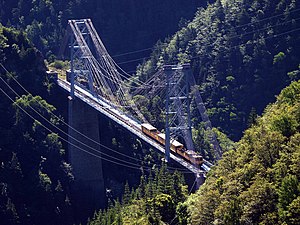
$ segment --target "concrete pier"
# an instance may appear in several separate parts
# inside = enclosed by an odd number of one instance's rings
[[[99,145],[81,135],[77,132],[70,128],[69,127],[68,134],[76,139],[76,141],[70,137],[68,139],[70,143],[68,149],[68,153],[69,161],[72,166],[75,179],[71,192],[74,197],[76,208],[80,211],[87,211],[98,209],[104,206],[106,202],[105,197],[102,164],[101,159],[82,151],[84,150],[100,156],[100,147]],[[99,138],[100,138],[98,118],[98,112],[77,98],[73,99],[69,96],[69,116],[69,125],[78,131],[96,142],[100,142]],[[87,146],[97,150],[98,152],[91,149]]]

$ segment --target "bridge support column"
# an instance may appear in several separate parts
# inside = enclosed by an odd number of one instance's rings
[[[68,157],[73,169],[73,173],[75,177],[74,184],[71,191],[75,202],[75,208],[77,208],[75,216],[79,214],[92,212],[96,209],[103,207],[106,203],[105,199],[104,184],[101,159],[93,155],[100,156],[100,153],[92,150],[92,148],[100,152],[100,146],[90,140],[89,140],[77,132],[70,128],[69,129],[69,146]],[[100,138],[98,116],[97,112],[89,106],[78,99],[73,99],[69,96],[69,125],[73,128],[98,143]],[[72,139],[70,136],[74,137],[76,139]],[[94,155],[88,154],[87,152],[94,154]]]
[[[200,187],[205,181],[205,177],[203,173],[199,174],[195,174],[196,180],[196,189],[197,191]]]

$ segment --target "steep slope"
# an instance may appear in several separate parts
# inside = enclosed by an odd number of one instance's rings
[[[0,63],[13,73],[8,73],[1,65],[0,70],[0,147],[0,212],[1,224],[72,224],[71,209],[71,203],[69,197],[69,190],[70,184],[73,178],[71,171],[70,165],[65,162],[65,152],[59,139],[57,134],[48,131],[37,120],[43,121],[42,116],[46,118],[54,124],[59,125],[59,121],[50,114],[56,109],[39,96],[25,95],[19,97],[5,84],[6,83],[20,94],[24,93],[12,78],[13,77],[25,86],[31,93],[46,95],[48,82],[47,82],[44,63],[39,53],[28,40],[24,33],[11,29],[0,26]],[[28,116],[27,113],[33,117]]]
[[[188,5],[185,0],[154,0],[150,1],[146,0],[72,0],[65,1],[59,0],[12,0],[8,1],[4,0],[0,0],[0,21],[3,25],[10,26],[25,30],[37,48],[39,49],[48,57],[52,54],[57,54],[66,28],[68,19],[92,18],[97,30],[103,39],[106,46],[111,54],[115,55],[151,47],[158,39],[165,37],[178,29],[178,24],[181,18],[191,19],[198,7],[206,5],[207,1],[190,0]],[[140,52],[133,55],[127,55],[119,56],[115,59],[122,62],[148,56],[150,49],[148,51]],[[135,61],[130,63],[136,65],[139,61]],[[131,70],[135,69],[132,65]],[[122,65],[126,67],[127,63]]]
[[[112,202],[107,210],[103,210],[95,213],[94,217],[88,223],[89,225],[116,224],[130,224],[143,225],[172,223],[172,222],[176,223],[179,221],[174,219],[176,208],[180,207],[187,196],[187,186],[184,185],[184,179],[182,175],[177,172],[171,173],[168,170],[166,165],[164,165],[159,169],[153,169],[147,177],[144,173],[141,177],[139,187],[130,191],[129,183],[125,183],[124,194],[121,202],[117,201]]]
[[[300,29],[299,20],[300,0],[255,1],[241,0],[232,0],[222,1],[218,0],[213,4],[209,5],[206,9],[199,9],[193,21],[184,27],[165,42],[159,42],[152,53],[151,58],[138,68],[137,75],[143,82],[154,74],[156,69],[165,64],[191,63],[193,71],[213,124],[218,127],[233,139],[238,140],[248,124],[248,118],[256,113],[260,114],[268,102],[274,101],[274,96],[292,80],[299,79],[299,73],[286,73],[298,69],[300,58]],[[149,106],[160,102],[155,99],[150,101]],[[199,120],[195,118],[193,127],[197,127]],[[155,113],[154,118],[159,118],[160,111]]]
[[[191,215],[191,219],[190,224],[290,224],[300,224],[300,185],[299,181],[300,175],[299,165],[300,159],[300,81],[293,83],[282,91],[278,97],[276,103],[270,105],[266,108],[263,116],[257,119],[254,125],[246,131],[243,137],[237,144],[237,148],[226,153],[215,168],[210,173],[205,183],[197,193],[190,196],[186,203]]]

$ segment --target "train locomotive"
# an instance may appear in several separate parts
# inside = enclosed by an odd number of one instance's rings
[[[203,162],[203,157],[194,151],[192,150],[187,150],[182,143],[179,142],[173,139],[171,139],[170,143],[170,147],[171,151],[172,151],[179,155],[187,161],[195,165],[200,167],[204,161]],[[165,146],[165,134],[160,132],[154,127],[151,124],[147,123],[142,123],[141,126],[142,132],[146,134],[148,136],[155,140],[162,145]]]

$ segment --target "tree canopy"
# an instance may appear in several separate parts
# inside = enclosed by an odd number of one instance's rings
[[[299,50],[299,12],[300,4],[298,0],[253,1],[243,0],[232,0],[222,1],[218,0],[204,8],[200,8],[192,21],[184,26],[171,37],[162,42],[157,43],[149,59],[137,68],[137,75],[141,81],[146,81],[164,64],[190,63],[200,92],[203,98],[213,125],[221,130],[234,140],[238,140],[249,124],[249,118],[255,114],[261,114],[267,104],[275,100],[274,96],[279,94],[280,90],[286,86],[293,80],[299,79],[299,65],[300,59]],[[200,123],[199,116],[194,116],[194,128]],[[152,112],[154,118],[159,118],[161,110]],[[153,104],[151,100],[143,107],[148,108]],[[160,106],[163,110],[163,100]]]
[[[72,224],[70,193],[70,184],[73,178],[71,167],[65,160],[65,152],[57,134],[49,131],[41,123],[43,117],[55,125],[59,125],[58,119],[50,113],[55,112],[55,107],[49,104],[39,96],[25,95],[21,96],[21,89],[13,79],[16,79],[32,92],[44,95],[48,91],[45,86],[46,80],[43,61],[38,52],[28,40],[25,34],[14,29],[5,28],[0,25],[0,63],[5,65],[11,72],[10,73],[1,67],[0,93],[1,97],[0,106],[0,191],[0,213],[1,223],[6,224]],[[18,96],[8,87],[12,87],[20,96]]]
[[[191,216],[191,220],[190,224],[299,224],[300,173],[299,169],[300,149],[300,81],[296,81],[286,88],[282,90],[275,103],[268,106],[265,110],[263,116],[258,118],[255,125],[245,131],[244,135],[237,145],[236,150],[228,151],[212,170],[209,175],[205,183],[196,194],[191,195],[188,199],[186,203]]]

